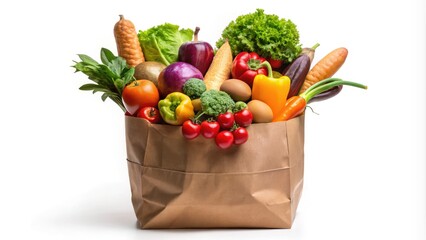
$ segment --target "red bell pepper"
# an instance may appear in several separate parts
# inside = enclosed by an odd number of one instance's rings
[[[253,83],[255,76],[259,74],[268,75],[268,71],[266,59],[261,57],[255,52],[240,52],[234,59],[231,73],[233,78],[241,80],[247,83],[251,87]]]

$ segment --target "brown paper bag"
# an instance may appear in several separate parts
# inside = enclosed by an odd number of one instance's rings
[[[127,156],[133,206],[141,228],[291,228],[302,191],[304,162],[304,115],[289,121],[263,124],[253,124],[248,127],[249,139],[246,143],[223,150],[216,146],[213,139],[206,139],[201,136],[193,140],[187,140],[182,136],[180,127],[167,125],[151,124],[143,119],[125,116]]]

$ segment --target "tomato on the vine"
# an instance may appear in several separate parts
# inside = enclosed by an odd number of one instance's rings
[[[251,124],[253,120],[253,116],[251,112],[247,109],[244,109],[235,113],[234,114],[235,122],[241,127],[247,127]]]
[[[217,121],[222,129],[231,129],[233,127],[234,123],[234,114],[231,112],[225,112],[227,113],[222,113],[218,115],[217,120]]]
[[[227,130],[222,130],[224,131],[220,131],[215,138],[215,142],[218,147],[222,149],[226,149],[232,146],[234,142],[234,137],[231,131]]]
[[[194,139],[200,135],[201,129],[201,125],[196,123],[191,120],[186,120],[182,125],[182,133],[185,138],[190,140],[193,139]]]
[[[161,119],[160,114],[158,109],[154,107],[142,107],[137,114],[137,117],[146,119],[147,120],[152,123],[156,123],[160,122]]]
[[[206,138],[213,138],[219,133],[220,127],[219,123],[217,121],[211,120],[204,120],[201,124],[201,135],[202,135]]]
[[[232,131],[232,133],[234,138],[234,144],[239,145],[245,143],[248,139],[248,131],[243,127],[239,127]]]

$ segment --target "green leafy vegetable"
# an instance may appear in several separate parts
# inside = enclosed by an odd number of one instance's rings
[[[101,98],[104,102],[108,97],[117,104],[124,112],[126,110],[122,101],[122,91],[124,87],[132,81],[135,80],[133,76],[135,69],[127,66],[125,59],[115,55],[109,50],[102,47],[100,55],[102,65],[89,56],[82,54],[78,54],[81,61],[80,62],[74,61],[76,63],[71,67],[75,68],[75,72],[81,72],[88,76],[88,78],[94,82],[82,85],[79,89],[86,91],[91,91],[94,93],[99,92],[103,92]]]
[[[216,43],[217,48],[224,43],[225,39],[228,39],[230,45],[234,56],[243,51],[255,52],[265,58],[270,58],[278,60],[283,60],[288,63],[293,61],[301,52],[301,45],[299,41],[299,33],[295,24],[290,20],[283,19],[273,14],[265,14],[263,9],[257,9],[256,12],[239,16],[235,20],[230,22],[228,26],[223,31],[221,37]]]
[[[163,63],[167,66],[174,62],[178,61],[178,51],[180,46],[184,43],[192,40],[193,34],[193,30],[189,29],[179,29],[178,25],[168,23],[164,23],[164,24],[150,28],[145,31],[140,30],[138,34],[139,41],[143,51],[146,61],[155,61]]]

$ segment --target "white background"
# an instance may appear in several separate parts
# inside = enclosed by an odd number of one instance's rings
[[[322,1],[228,1],[224,2],[184,1],[49,1],[45,0],[35,1],[17,0],[0,4],[0,67],[0,100],[2,112],[0,128],[0,239],[241,239],[395,239],[425,240],[426,212],[425,143],[426,47],[426,2],[421,0],[398,1],[394,0]],[[302,44],[307,47],[319,42],[321,46],[316,50],[316,61],[333,49],[342,46],[349,48],[349,55],[345,64],[335,76],[369,85],[368,91],[347,87],[335,98],[311,105],[318,116],[308,110],[306,118],[305,177],[304,190],[293,229],[280,230],[141,230],[136,228],[136,221],[131,204],[126,162],[123,114],[119,108],[109,100],[102,102],[99,95],[78,90],[78,86],[89,82],[84,74],[73,72],[71,66],[80,52],[98,59],[100,47],[106,47],[116,52],[112,28],[120,14],[133,21],[139,31],[168,21],[186,28],[201,27],[200,39],[214,44],[227,24],[239,15],[255,11],[256,7],[290,20],[298,26]]]

